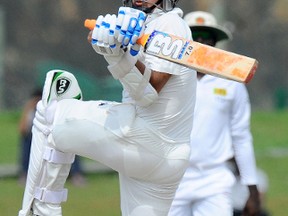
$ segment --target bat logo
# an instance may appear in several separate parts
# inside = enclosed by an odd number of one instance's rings
[[[158,55],[160,54],[164,56],[168,56],[169,58],[176,59],[181,59],[183,55],[185,49],[188,44],[186,41],[179,39],[173,39],[167,34],[162,32],[154,31],[151,35],[147,44],[146,50],[146,54],[147,53],[154,55]]]
[[[66,92],[69,87],[71,83],[71,81],[66,78],[59,78],[61,79],[57,80],[56,87],[56,92],[58,96]]]

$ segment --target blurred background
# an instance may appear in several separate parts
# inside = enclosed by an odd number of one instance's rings
[[[84,100],[99,99],[105,99],[119,101],[121,97],[121,85],[110,76],[102,56],[96,54],[87,41],[88,30],[83,27],[84,19],[89,18],[97,18],[99,14],[117,13],[122,0],[24,0],[0,0],[0,123],[1,127],[0,146],[0,191],[7,189],[6,195],[0,198],[0,213],[6,212],[2,215],[16,215],[16,211],[11,211],[11,202],[16,199],[16,209],[20,208],[23,187],[15,188],[15,174],[18,166],[19,142],[18,124],[23,106],[36,88],[42,87],[46,72],[55,68],[67,70],[75,74],[83,91]],[[288,211],[288,173],[285,165],[288,161],[288,116],[287,112],[288,100],[288,0],[243,0],[239,1],[223,0],[180,0],[179,5],[183,10],[185,14],[191,11],[200,10],[211,12],[217,17],[221,24],[229,28],[233,35],[233,41],[221,43],[221,48],[255,58],[259,61],[259,67],[253,79],[247,86],[250,96],[252,108],[252,130],[258,166],[266,172],[269,180],[269,188],[267,200],[267,206],[274,215],[284,216]],[[6,173],[8,178],[12,177],[12,182],[4,182],[2,173]],[[118,202],[118,193],[107,202]],[[17,197],[6,188],[12,187],[16,190]],[[97,215],[120,215],[115,213],[100,213]],[[94,184],[98,178],[90,180],[90,184]],[[113,184],[117,184],[117,178],[113,177]],[[84,191],[84,196],[88,196],[89,190]],[[69,213],[66,215],[80,215]],[[90,171],[96,170],[94,166]],[[111,175],[106,178],[111,180]],[[12,194],[9,199],[7,194]],[[80,200],[76,196],[74,200]],[[117,203],[115,208],[119,208]]]
[[[86,40],[88,31],[83,26],[84,18],[97,18],[98,14],[116,13],[121,0],[107,0],[103,1],[97,0],[49,0],[24,0],[0,0],[0,106],[1,110],[10,109],[16,109],[23,104],[35,86],[41,86],[46,72],[52,68],[60,68],[70,70],[78,76],[86,99],[97,98],[119,99],[119,87],[110,76],[106,68],[106,64],[101,56],[96,54]],[[288,65],[287,57],[288,53],[288,0],[256,0],[252,1],[246,0],[237,1],[223,0],[182,0],[179,4],[186,14],[192,10],[206,10],[212,12],[225,25],[233,32],[233,41],[224,44],[226,49],[255,58],[261,63],[254,79],[248,85],[253,109],[267,110],[284,108],[288,103],[287,99],[288,77],[287,69]]]

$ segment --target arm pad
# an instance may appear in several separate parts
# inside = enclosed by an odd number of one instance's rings
[[[122,78],[119,79],[122,84],[124,89],[128,92],[132,99],[134,99],[137,105],[144,107],[146,107],[150,105],[155,101],[158,99],[158,94],[157,92],[152,86],[149,82],[151,74],[151,70],[150,69],[146,67],[143,76],[140,72],[136,67],[134,67],[131,72]]]
[[[118,57],[114,58],[110,56],[105,56],[106,60],[109,64],[107,68],[115,79],[119,79],[123,87],[129,94],[132,99],[135,100],[136,104],[140,106],[148,106],[154,102],[158,98],[158,94],[156,90],[152,86],[149,82],[151,74],[151,70],[146,66],[143,76],[141,73],[136,67],[135,65],[137,61],[137,57],[130,54],[130,52],[125,52],[120,58]]]

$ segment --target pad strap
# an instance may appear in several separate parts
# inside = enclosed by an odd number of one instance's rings
[[[56,204],[60,204],[61,202],[65,202],[67,201],[67,197],[68,191],[67,189],[63,189],[58,191],[52,191],[45,188],[41,188],[37,187],[35,189],[34,197],[40,201],[42,202]]]
[[[75,158],[75,154],[71,153],[65,153],[58,151],[57,150],[50,147],[46,146],[44,151],[43,158],[45,160],[51,163],[64,164],[71,164],[73,163]]]

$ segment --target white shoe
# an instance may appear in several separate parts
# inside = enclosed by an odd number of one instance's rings
[[[56,107],[56,101],[64,99],[75,99],[82,100],[82,95],[81,90],[75,77],[69,72],[61,70],[52,70],[47,73],[42,96],[42,100],[37,105],[37,109],[33,124],[33,135],[31,147],[29,167],[24,195],[23,199],[22,208],[19,212],[19,216],[41,215],[42,216],[61,216],[62,214],[60,203],[67,200],[67,189],[64,189],[64,185],[70,170],[71,164],[74,161],[75,155],[73,154],[61,152],[54,149],[49,144],[52,142],[50,133]]]

